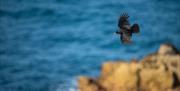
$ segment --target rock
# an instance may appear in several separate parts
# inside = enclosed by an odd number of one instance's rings
[[[82,91],[105,91],[103,87],[95,80],[91,78],[83,77],[79,77],[79,83],[78,81],[79,85],[79,89]]]
[[[142,69],[140,73],[141,81],[141,87],[143,91],[165,91],[175,89],[179,87],[180,87],[180,55],[176,54],[172,55],[172,54],[161,55],[157,54],[158,55],[151,55],[146,57],[140,62],[141,64],[141,69]],[[179,90],[176,91],[179,91],[180,89]]]
[[[158,50],[158,54],[166,55],[167,54],[175,54],[180,53],[178,51],[173,45],[169,44],[162,44],[160,47],[159,52]]]
[[[180,56],[173,46],[170,46],[166,44],[163,44],[160,48],[158,52],[147,56],[138,62],[137,61],[125,62],[124,61],[108,62],[103,64],[101,74],[98,78],[94,79],[85,77],[80,77],[79,82],[79,87],[80,91],[180,91]]]
[[[142,91],[166,91],[167,89],[171,89],[173,83],[173,79],[171,78],[173,78],[172,73],[171,71],[167,71],[166,68],[166,66],[162,64],[158,64],[160,65],[152,65],[148,67],[146,66],[142,67],[140,73],[140,87]]]
[[[103,70],[102,73],[102,77],[99,77],[104,79],[100,79],[100,83],[102,83],[103,87],[104,87],[109,91],[119,91],[120,88],[121,90],[122,91],[135,91],[135,90],[137,87],[138,77],[134,75],[138,74],[137,73],[138,69],[138,64],[134,63],[130,64],[131,63],[120,62],[122,63],[112,63],[115,64],[119,64],[113,67],[112,66],[111,64],[111,66],[113,69],[112,68],[110,72],[107,72],[109,73],[108,76],[103,75],[103,73],[106,73],[106,70],[105,71],[104,69],[106,69],[107,66],[107,64],[104,65],[106,66],[102,68],[104,68]]]

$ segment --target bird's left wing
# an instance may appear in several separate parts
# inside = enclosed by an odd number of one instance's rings
[[[120,28],[127,28],[128,25],[130,25],[128,21],[129,16],[127,15],[129,14],[125,13],[121,15],[119,19],[118,26]]]

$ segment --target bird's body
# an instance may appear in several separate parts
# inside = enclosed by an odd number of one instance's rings
[[[133,33],[138,33],[139,31],[139,25],[137,24],[133,24],[133,26],[131,26],[128,20],[129,16],[127,14],[123,14],[122,16],[121,14],[118,24],[119,29],[116,33],[116,34],[120,34],[120,36],[122,43],[131,43],[131,38]]]

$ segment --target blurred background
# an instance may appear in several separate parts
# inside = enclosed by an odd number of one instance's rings
[[[77,83],[76,81],[79,75],[86,75],[95,77],[99,74],[102,63],[112,60],[121,60],[140,59],[148,54],[156,51],[161,43],[172,43],[178,48],[180,48],[180,0],[0,0],[0,91],[77,91]],[[130,23],[140,23],[141,34],[135,34],[132,39],[134,43],[131,45],[125,45],[121,44],[119,36],[115,35],[114,33],[117,29],[117,23],[120,14],[126,12],[128,13],[130,17]]]

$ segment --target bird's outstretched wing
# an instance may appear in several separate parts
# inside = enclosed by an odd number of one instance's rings
[[[129,17],[127,13],[125,13],[121,15],[119,19],[118,26],[119,28],[123,28],[127,29],[128,26],[130,26],[128,19]]]
[[[132,33],[139,33],[140,32],[139,25],[137,24],[133,24],[133,26],[131,28]]]

